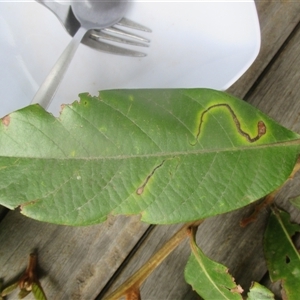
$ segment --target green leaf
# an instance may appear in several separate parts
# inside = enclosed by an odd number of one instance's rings
[[[7,287],[1,292],[1,296],[4,297],[8,295],[14,291],[14,290],[18,288],[18,282],[16,282]]]
[[[31,291],[29,290],[23,289],[22,288],[18,294],[18,299],[23,299],[28,295],[29,295]]]
[[[12,209],[20,206],[22,213],[35,219],[62,224],[85,225],[103,222],[109,214],[140,214],[145,222],[161,224],[192,221],[240,208],[266,195],[285,182],[292,170],[299,152],[299,135],[279,125],[262,113],[245,102],[221,92],[205,89],[171,89],[167,90],[116,90],[100,92],[99,97],[92,97],[87,94],[80,95],[81,101],[65,106],[59,118],[55,118],[37,105],[30,106],[4,117],[0,123],[0,204]]]
[[[256,282],[254,282],[250,288],[250,290],[247,295],[248,296],[247,300],[273,300],[275,299],[274,295],[270,290]]]
[[[35,283],[33,283],[32,286],[32,292],[36,300],[45,300],[47,299],[42,288],[41,288],[39,284]]]
[[[241,300],[242,298],[241,293],[243,292],[242,288],[235,283],[233,277],[228,273],[228,269],[224,266],[208,258],[196,244],[194,234],[192,234],[190,241],[192,253],[187,263],[184,273],[185,279],[200,296],[205,299],[220,299]]]
[[[300,256],[291,239],[291,238],[295,233],[300,231],[300,226],[297,224],[291,224],[289,220],[290,216],[285,212],[275,209],[274,209],[270,216],[264,239],[264,250],[270,277],[273,282],[281,280],[283,290],[282,293],[287,297],[284,299],[294,300],[299,299],[300,291]]]

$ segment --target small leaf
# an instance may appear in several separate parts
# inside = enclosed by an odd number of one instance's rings
[[[14,290],[18,288],[18,282],[16,282],[7,287],[1,292],[1,296],[4,297],[8,295],[14,291]]]
[[[9,294],[14,290],[18,288],[20,289],[19,293],[18,294],[18,298],[21,299],[25,298],[29,293],[33,292],[35,299],[40,300],[46,300],[46,297],[39,283],[36,272],[37,260],[37,256],[35,253],[31,253],[29,257],[29,262],[25,272],[24,273],[18,281],[3,290],[1,294],[3,297]],[[1,300],[1,296],[0,299]]]
[[[30,294],[31,290],[21,289],[19,293],[18,292],[18,297],[19,299],[23,299],[28,295]]]
[[[300,293],[300,256],[298,251],[290,238],[297,232],[300,232],[300,226],[297,224],[291,224],[289,220],[290,216],[285,212],[274,208],[269,219],[268,225],[264,237],[264,249],[270,276],[272,282],[280,280],[283,289],[282,293],[286,299],[293,300],[298,300]]]
[[[162,224],[194,221],[240,208],[268,194],[285,182],[293,169],[299,152],[299,135],[281,126],[247,103],[221,92],[205,89],[117,90],[99,92],[99,97],[92,97],[87,94],[80,95],[81,101],[65,106],[59,118],[55,118],[37,105],[30,106],[11,114],[0,121],[0,204],[12,209],[20,207],[23,214],[38,220],[61,224],[76,225],[87,225],[102,222],[111,214],[141,214],[143,222]]]
[[[242,298],[241,294],[243,291],[241,287],[234,282],[234,278],[228,273],[228,269],[224,266],[208,258],[201,250],[196,244],[194,234],[192,234],[190,242],[192,251],[192,253],[187,263],[184,273],[185,279],[202,298],[207,299],[220,299],[241,300]]]
[[[32,286],[32,292],[36,300],[45,300],[47,299],[43,290],[39,284],[35,283],[33,283]]]
[[[247,300],[273,300],[275,299],[274,295],[270,290],[256,282],[254,282],[250,288],[250,290],[247,295],[248,296]]]

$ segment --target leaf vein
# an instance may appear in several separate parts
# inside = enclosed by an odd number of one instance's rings
[[[161,151],[162,151],[162,150],[158,144],[141,128],[137,123],[128,116],[121,111],[110,105],[106,102],[103,101],[102,103],[106,104],[109,107],[115,111],[118,112],[124,117],[137,127],[146,137],[150,139],[157,148]]]

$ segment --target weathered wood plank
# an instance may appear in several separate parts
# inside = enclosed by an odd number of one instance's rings
[[[198,229],[197,240],[200,247],[209,257],[224,264],[229,267],[231,273],[245,289],[249,287],[251,281],[255,280],[259,281],[266,271],[262,247],[263,230],[268,215],[265,211],[256,222],[245,228],[239,227],[239,221],[244,217],[248,216],[253,210],[253,205],[246,208],[206,220]],[[142,287],[141,291],[142,299],[198,299],[198,297],[184,281],[183,273],[185,265],[190,253],[188,242],[187,240],[180,245],[148,279]],[[152,232],[148,239],[142,246],[134,258],[125,269],[121,276],[109,290],[106,295],[110,293],[138,269],[149,257],[151,253],[157,251],[158,247],[178,229],[178,226],[169,226],[166,228],[158,227]]]
[[[141,299],[198,299],[199,297],[194,293],[189,285],[183,280],[183,273],[185,265],[190,253],[188,245],[188,236],[187,239],[180,244],[149,277],[146,281],[141,290]],[[179,223],[178,225],[162,226],[156,226],[149,236],[143,243],[132,259],[128,264],[109,290],[107,290],[105,295],[109,294],[114,290],[128,278],[137,270],[156,252],[183,226]],[[103,294],[96,299],[102,299]]]
[[[256,60],[243,76],[234,84],[228,89],[228,92],[238,97],[243,98],[253,85],[278,51],[300,20],[300,5],[299,1],[264,1],[256,0],[256,5],[260,22],[261,34],[262,39],[260,52]]]
[[[29,254],[33,251],[37,251],[39,264],[43,276],[41,283],[49,299],[94,299],[134,246],[148,226],[140,222],[138,217],[129,218],[125,217],[112,218],[103,224],[85,227],[72,227],[60,226],[38,222],[25,217],[17,212],[10,212],[0,224],[0,261],[1,269],[0,278],[6,283],[26,269]]]

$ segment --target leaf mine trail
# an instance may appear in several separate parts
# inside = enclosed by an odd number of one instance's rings
[[[248,142],[253,143],[255,142],[266,133],[267,128],[264,122],[260,120],[257,124],[257,134],[255,137],[251,138],[251,136],[246,132],[242,130],[241,125],[241,124],[232,108],[226,103],[221,103],[210,106],[201,114],[200,120],[196,137],[196,142],[191,145],[195,146],[198,140],[201,133],[201,130],[203,122],[204,116],[211,110],[218,107],[223,107],[227,109],[229,111],[236,126],[238,133],[244,137]]]
[[[136,193],[137,195],[141,195],[144,191],[144,189],[151,177],[153,176],[157,169],[158,169],[163,166],[163,165],[165,161],[164,159],[159,165],[157,165],[147,177],[145,180],[142,185],[137,188]]]

